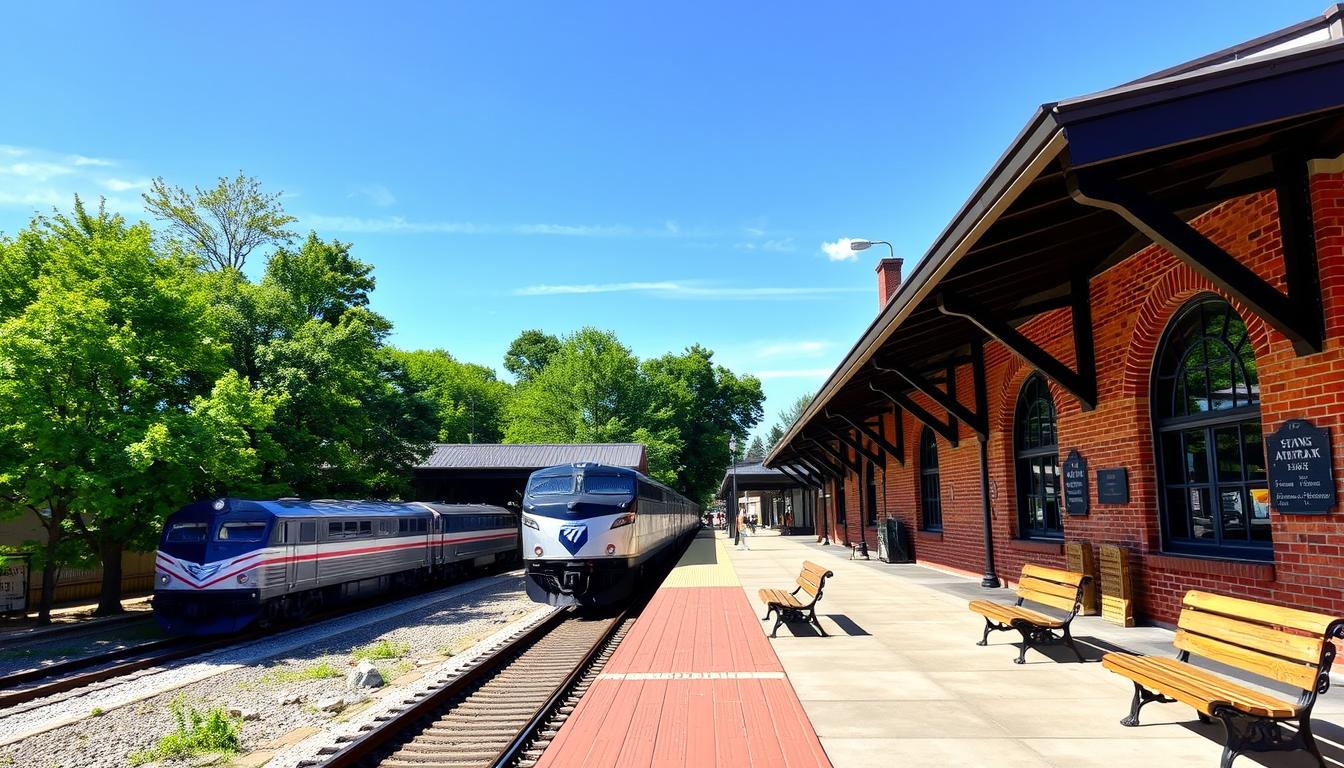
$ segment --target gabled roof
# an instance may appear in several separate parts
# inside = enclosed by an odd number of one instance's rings
[[[977,327],[938,311],[936,292],[950,289],[1016,324],[1033,314],[1033,309],[1068,296],[1070,279],[1077,273],[1096,274],[1151,242],[1113,213],[1076,202],[1069,188],[1075,170],[1102,169],[1189,221],[1222,200],[1273,186],[1271,158],[1286,149],[1312,157],[1335,157],[1344,151],[1344,7],[1336,5],[1317,18],[1096,94],[1042,105],[986,176],[764,462],[774,466],[811,421],[819,420],[828,406],[840,412],[876,412],[890,405],[868,387],[874,376],[869,364],[879,353],[931,371],[983,336]]]
[[[592,462],[639,470],[645,463],[645,447],[639,443],[574,444],[434,444],[431,454],[415,469],[495,469],[532,470],[553,466],[583,462]]]

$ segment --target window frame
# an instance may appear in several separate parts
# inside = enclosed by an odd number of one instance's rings
[[[1061,491],[1060,474],[1058,420],[1052,392],[1044,376],[1036,372],[1028,376],[1019,390],[1015,411],[1013,433],[1013,467],[1014,471],[1018,537],[1022,539],[1049,540],[1063,540],[1065,513]],[[1026,447],[1026,425],[1036,405],[1046,405],[1053,442]],[[1043,526],[1037,527],[1029,521],[1028,499],[1039,501]],[[1055,518],[1058,522],[1058,528],[1050,527],[1049,493],[1045,482],[1053,474]],[[1047,460],[1054,473],[1046,472]],[[1039,487],[1039,492],[1032,494],[1032,487]]]
[[[920,518],[920,530],[939,532],[943,531],[944,525],[941,502],[941,478],[936,436],[931,428],[926,425],[921,430],[918,446],[919,460],[918,475]]]
[[[1225,298],[1207,292],[1189,300],[1174,313],[1164,329],[1155,354],[1150,379],[1150,417],[1162,551],[1173,554],[1272,563],[1274,551],[1271,517],[1257,518],[1254,492],[1261,489],[1267,495],[1268,481],[1258,383],[1258,363],[1245,319]],[[1226,408],[1214,408],[1210,344],[1219,345],[1229,356],[1233,406]],[[1203,378],[1205,410],[1192,412],[1176,403],[1189,384],[1191,359]],[[1245,539],[1228,539],[1222,501],[1230,491],[1240,496]],[[1227,479],[1221,462],[1219,435],[1235,429],[1238,479]],[[1196,510],[1189,505],[1193,496],[1206,508],[1212,538],[1196,537]],[[1183,535],[1176,535],[1173,498],[1181,498]],[[1210,334],[1210,307],[1222,312],[1220,330]],[[1230,331],[1233,318],[1241,326],[1240,338],[1232,344]],[[1259,464],[1247,461],[1248,451],[1258,442]],[[1260,541],[1254,538],[1256,519],[1268,536]],[[1172,458],[1171,441],[1179,445],[1179,458]],[[1246,404],[1236,404],[1245,384]],[[1258,479],[1249,471],[1258,465]],[[1192,455],[1191,445],[1203,445]],[[1191,460],[1201,452],[1203,461]],[[1257,436],[1248,443],[1250,432]]]

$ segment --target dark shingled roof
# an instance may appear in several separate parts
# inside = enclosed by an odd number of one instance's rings
[[[645,446],[635,443],[614,443],[610,444],[435,444],[431,453],[423,462],[417,465],[416,469],[533,469],[580,462],[593,462],[640,470],[644,464]]]

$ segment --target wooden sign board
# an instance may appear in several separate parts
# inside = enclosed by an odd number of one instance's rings
[[[1099,548],[1100,558],[1102,619],[1127,627],[1135,626],[1133,606],[1133,580],[1128,558],[1128,551],[1115,545],[1103,545]]]
[[[1092,577],[1085,587],[1083,593],[1082,614],[1087,615],[1095,615],[1099,614],[1097,576],[1090,542],[1084,541],[1069,541],[1064,544],[1066,563],[1066,569],[1073,572],[1086,574]]]

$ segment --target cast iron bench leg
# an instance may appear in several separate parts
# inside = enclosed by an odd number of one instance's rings
[[[987,646],[987,640],[990,632],[996,629],[995,624],[985,617],[985,623],[986,625],[983,633],[982,640],[975,644],[979,646]]]

